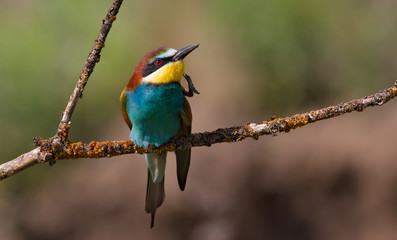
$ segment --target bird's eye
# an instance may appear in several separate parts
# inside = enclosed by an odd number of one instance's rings
[[[162,64],[162,60],[158,59],[156,60],[155,61],[156,66],[157,65],[161,65]]]

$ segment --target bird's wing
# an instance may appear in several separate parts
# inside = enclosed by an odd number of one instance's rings
[[[128,116],[127,109],[126,110],[127,104],[127,98],[130,93],[133,94],[130,89],[129,90],[126,86],[122,92],[120,96],[120,101],[122,114],[125,121],[130,129],[131,131],[132,127],[132,124]]]
[[[175,151],[177,163],[177,171],[178,183],[181,190],[183,191],[185,188],[188,172],[190,164],[191,150],[190,148],[186,149],[179,149]],[[188,136],[191,134],[192,114],[191,109],[189,103],[186,98],[187,97],[184,97],[183,108],[180,113],[181,122],[181,126],[176,136]]]

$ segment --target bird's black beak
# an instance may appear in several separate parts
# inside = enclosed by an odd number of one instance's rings
[[[172,58],[173,61],[176,61],[184,59],[188,54],[198,47],[199,47],[199,44],[194,44],[189,46],[188,46],[181,49],[176,52],[176,53]]]

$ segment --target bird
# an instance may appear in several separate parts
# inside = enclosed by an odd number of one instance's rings
[[[138,146],[146,148],[150,146],[158,147],[167,142],[173,137],[188,136],[191,134],[192,122],[192,110],[186,97],[192,97],[195,93],[200,94],[195,88],[189,75],[184,73],[184,58],[199,46],[199,44],[193,44],[178,50],[166,47],[160,47],[147,53],[137,65],[127,85],[123,90],[120,96],[120,100],[122,115],[130,130],[129,138]],[[150,227],[153,228],[155,215],[157,209],[163,203],[165,196],[164,186],[165,170],[167,151],[160,152],[146,153],[145,157],[148,169],[147,174],[147,183],[145,207],[145,211],[151,214],[151,222]],[[190,164],[191,152],[191,148],[175,150],[177,166],[177,176],[179,188],[183,191],[185,187]],[[181,86],[182,76],[188,81],[188,91]]]

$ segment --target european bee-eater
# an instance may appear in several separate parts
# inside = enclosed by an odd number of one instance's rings
[[[161,47],[146,54],[136,67],[132,76],[128,84],[124,89],[120,97],[121,107],[123,117],[130,129],[130,139],[139,146],[147,148],[150,144],[157,147],[169,141],[172,137],[179,136],[189,136],[191,132],[192,115],[190,106],[185,96],[189,97],[193,96],[193,92],[198,93],[188,75],[184,74],[184,66],[183,59],[191,52],[200,45],[194,44],[181,49],[177,51],[171,48]],[[145,157],[148,168],[148,173],[146,199],[145,209],[147,213],[151,213],[151,227],[153,227],[156,209],[161,205],[165,197],[164,188],[164,176],[167,152],[159,153],[146,153]],[[182,191],[185,189],[186,181],[190,163],[191,149],[175,150],[177,165],[177,175],[179,187]],[[183,75],[189,83],[189,91],[187,91],[181,86],[181,82]]]

